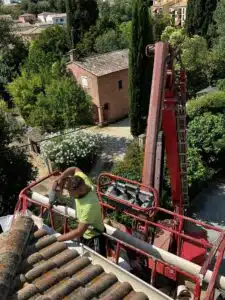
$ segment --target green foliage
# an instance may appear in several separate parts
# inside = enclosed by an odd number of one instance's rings
[[[21,75],[16,78],[13,82],[8,85],[8,90],[15,104],[19,109],[21,113],[25,120],[27,120],[30,114],[34,109],[39,94],[45,90],[45,82],[41,75],[37,73],[31,75],[25,71],[23,71]]]
[[[132,0],[127,0],[122,2],[117,0],[112,3],[106,1],[98,0],[99,17],[95,25],[90,27],[88,31],[85,32],[81,40],[77,43],[75,48],[75,52],[77,59],[78,59],[98,53],[102,53],[114,51],[120,49],[128,48],[131,37],[131,19],[130,12]]]
[[[132,228],[133,223],[133,219],[130,217],[126,215],[121,213],[122,212],[113,211],[113,212],[108,214],[107,217],[110,219],[108,220],[113,220],[119,223],[124,225],[129,228]]]
[[[216,8],[219,1],[215,0],[189,0],[188,2],[187,9],[186,30],[188,34],[192,35],[196,35],[196,34],[206,38],[208,42],[211,42],[210,30],[213,23],[213,14]]]
[[[29,73],[25,71],[11,83],[8,87],[9,92],[12,97],[14,102],[27,122],[32,126],[38,126],[47,131],[53,131],[76,126],[83,124],[90,124],[91,120],[91,104],[90,97],[85,94],[81,87],[77,85],[73,78],[67,75],[62,75],[60,69],[60,63],[55,63],[50,70],[43,70],[42,73]]]
[[[121,39],[116,31],[112,29],[111,29],[100,35],[98,36],[95,41],[94,49],[96,53],[104,53],[114,51],[121,49],[127,48],[128,46],[128,41]]]
[[[212,168],[209,168],[203,161],[200,152],[198,148],[193,148],[189,146],[188,151],[188,174],[187,172],[188,177],[189,191],[190,197],[193,193],[193,195],[200,191],[204,184],[211,180],[215,172]],[[196,137],[194,137],[194,140],[196,140]]]
[[[122,1],[118,0],[114,0],[114,2],[111,6],[110,10],[111,14],[110,16],[113,21],[118,24],[124,22],[130,21],[132,18],[132,0],[126,0]]]
[[[206,183],[223,168],[225,155],[225,138],[224,140],[225,122],[224,116],[225,110],[225,92],[219,91],[202,96],[187,102],[187,111],[189,119],[188,130],[188,165],[189,163],[188,172],[189,183],[191,187],[191,192],[195,193],[199,191],[204,183]]]
[[[74,47],[82,38],[92,25],[95,25],[96,21],[98,17],[98,9],[96,0],[82,0],[84,1],[78,0],[80,1],[74,0],[66,0],[67,22],[67,26],[68,36],[70,40],[71,47],[74,48]]]
[[[66,28],[62,26],[56,25],[57,26],[52,26],[41,32],[40,36],[39,37],[35,42],[37,49],[40,49],[46,53],[51,54],[54,61],[62,58],[62,56],[66,54],[69,50]]]
[[[78,125],[91,124],[92,117],[91,112],[91,101],[90,97],[86,95],[82,88],[73,80],[75,79],[65,76],[60,79],[52,80],[50,84],[46,86],[44,93],[40,93],[37,98],[37,102],[35,104],[35,109],[31,111],[27,122],[33,126],[41,127],[44,130],[49,132],[78,126]]]
[[[29,50],[27,59],[24,66],[28,73],[32,72],[36,73],[41,72],[43,73],[43,69],[47,69],[51,68],[52,64],[58,60],[62,60],[64,55],[66,55],[69,49],[67,41],[67,37],[66,28],[56,25],[48,28],[40,34],[39,39],[32,41],[29,45]]]
[[[41,143],[41,150],[42,154],[50,160],[54,165],[57,169],[63,170],[71,165],[75,165],[85,171],[89,171],[95,159],[99,152],[101,144],[101,141],[98,135],[90,134],[89,134],[82,131],[78,132],[70,132],[72,133],[65,132],[65,135],[50,135],[51,139]]]
[[[113,169],[113,174],[118,175],[125,178],[136,181],[141,182],[142,178],[142,172],[144,155],[144,151],[141,149],[136,141],[134,141],[129,145],[125,156],[123,160],[116,163]]]
[[[32,41],[29,46],[29,51],[27,59],[21,71],[21,75],[16,78],[7,88],[14,102],[19,109],[22,115],[29,125],[34,126],[38,126],[45,131],[54,131],[76,126],[82,123],[86,124],[91,122],[91,103],[90,99],[80,87],[76,83],[73,78],[66,73],[66,66],[61,57],[69,50],[67,43],[67,35],[65,29],[59,26],[53,26],[44,31],[40,36],[38,40]]]
[[[219,92],[210,93],[206,95],[204,95],[195,99],[193,99],[187,102],[187,111],[189,119],[192,120],[197,117],[202,115],[205,113],[210,112],[213,114],[219,114],[217,113],[225,114],[225,93],[221,91],[217,91]]]
[[[225,15],[225,0],[220,0],[214,13],[214,20],[216,24],[216,36],[214,40],[214,42],[213,49],[216,54],[217,58],[218,56],[219,58],[220,65],[222,68],[224,72],[225,67],[224,66],[224,62],[225,50],[224,52],[225,46],[225,27],[224,23]],[[225,78],[225,75],[223,71],[223,76],[218,77],[220,78]],[[222,65],[221,63],[222,61]]]
[[[5,101],[0,99],[0,112],[3,113],[7,113],[8,111],[8,106]]]
[[[64,0],[43,0],[39,1],[29,0],[22,0],[21,5],[21,10],[24,12],[32,13],[36,14],[40,13],[44,11],[59,12],[63,13],[66,11],[65,2]]]
[[[173,24],[173,20],[168,14],[158,13],[156,14],[155,14],[153,18],[154,30],[154,36],[156,41],[160,41],[161,37],[162,34],[167,27],[172,25]],[[151,14],[151,11],[150,12]]]
[[[219,90],[225,92],[225,79],[221,79],[217,81],[217,85],[216,85]]]
[[[14,20],[18,19],[19,15],[20,16],[22,12],[21,7],[20,5],[2,5],[0,0],[0,15],[11,15]]]
[[[100,18],[102,18],[107,17],[111,22],[112,20],[115,24],[119,24],[121,23],[130,21],[132,18],[132,0],[126,0],[122,1],[118,0],[114,0],[111,4],[107,1],[99,0],[98,3],[99,12]]]
[[[212,113],[208,112],[195,117],[191,122],[189,122],[188,130],[189,146],[192,148],[198,149],[199,154],[201,155],[202,160],[206,165],[210,169],[214,169],[215,171],[219,170],[222,166],[224,161],[225,149],[225,141],[224,137],[225,123],[224,115],[220,114],[213,115]]]
[[[27,54],[27,50],[25,46],[21,40],[13,34],[11,30],[12,26],[11,22],[7,21],[3,19],[0,19],[0,37],[1,35],[0,44],[0,97],[2,97],[6,100],[10,100],[8,94],[4,86],[13,80],[12,79],[19,73],[19,67],[21,63],[25,58]]]
[[[141,134],[145,131],[149,104],[149,97],[151,85],[152,77],[153,64],[153,60],[146,57],[145,53],[145,49],[147,45],[153,43],[153,30],[152,21],[150,18],[147,5],[144,0],[135,0],[133,11],[132,30],[129,59],[129,82],[130,104],[131,131],[134,136],[137,136]]]
[[[202,37],[197,35],[192,36],[194,37],[189,38],[185,38],[183,43],[182,44],[182,50],[183,48],[182,55],[182,61],[187,71],[196,71],[204,67],[206,68],[208,57],[208,51],[207,44],[206,40]]]
[[[128,48],[129,46],[131,31],[131,21],[122,23],[117,27],[111,24],[106,24],[110,26],[105,28],[104,27],[100,20],[96,25],[91,27],[89,31],[85,33],[83,38],[80,43],[77,44],[75,51],[78,59],[87,56],[98,53],[104,53],[122,49]]]
[[[188,97],[193,97],[200,90],[206,87],[213,82],[213,78],[218,70],[216,67],[216,61],[217,59],[215,55],[208,49],[206,40],[202,37],[195,35],[191,37],[186,36],[184,29],[177,29],[173,27],[169,26],[164,31],[161,36],[161,39],[170,43],[173,47],[177,48],[180,53],[181,57],[181,62],[186,71],[187,75],[187,81]],[[215,67],[217,70],[215,73]],[[178,68],[181,66],[177,66]]]
[[[120,35],[120,39],[126,43],[126,44],[128,48],[131,39],[132,27],[132,22],[130,21],[126,22],[124,22],[120,24],[119,29]]]
[[[18,137],[18,128],[16,128],[14,122],[10,119],[7,120],[3,113],[0,111],[0,137],[1,135],[0,146],[1,151],[0,160],[0,183],[1,187],[0,198],[0,215],[6,215],[12,213],[14,209],[15,205],[18,200],[18,196],[20,191],[27,185],[30,180],[34,179],[35,175],[36,175],[31,165],[28,161],[28,158],[22,150],[15,147],[9,149],[8,144]]]

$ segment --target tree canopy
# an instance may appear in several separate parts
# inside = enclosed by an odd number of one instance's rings
[[[66,10],[65,1],[63,0],[43,0],[39,1],[33,0],[22,0],[21,3],[21,10],[30,13],[37,14],[42,12],[45,11],[59,12],[64,13]]]
[[[153,60],[148,58],[145,54],[145,49],[147,45],[153,43],[153,29],[152,22],[149,15],[148,8],[144,0],[137,0],[134,2],[133,13],[132,26],[129,59],[129,83],[130,105],[131,133],[135,136],[142,134],[145,130],[147,122],[147,117],[149,105],[150,87],[151,87],[153,64]]]
[[[187,10],[186,27],[187,33],[192,35],[196,34],[205,37],[210,43],[211,41],[211,37],[210,35],[211,27],[214,23],[213,18],[213,14],[217,6],[218,0],[190,0],[188,1]]]
[[[25,59],[27,54],[27,50],[21,39],[15,36],[12,32],[12,23],[4,19],[0,19],[0,37],[1,35],[0,44],[0,96],[1,97],[9,102],[9,96],[4,86],[9,83],[15,77],[19,74],[19,69],[20,65]]]
[[[16,202],[17,204],[19,192],[28,184],[28,182],[34,179],[36,174],[31,165],[28,161],[28,158],[24,152],[20,148],[16,147],[11,148],[7,145],[18,137],[20,132],[19,128],[15,125],[15,121],[7,116],[0,110],[0,134],[1,138],[0,143],[1,154],[0,155],[0,183],[1,187],[0,196],[0,216],[5,215],[13,213]]]
[[[94,26],[98,17],[98,10],[97,1],[95,0],[66,0],[67,23],[68,36],[71,42],[71,46],[73,49],[75,45],[81,40],[85,33],[93,24]]]
[[[53,64],[50,68],[41,68],[35,72],[29,72],[25,69],[23,69],[22,74],[15,79],[8,87],[8,90],[15,104],[19,109],[22,115],[29,125],[41,127],[43,131],[55,131],[79,125],[87,124],[91,124],[91,102],[89,96],[87,96],[80,86],[78,86],[73,77],[66,73],[64,65],[58,61]]]

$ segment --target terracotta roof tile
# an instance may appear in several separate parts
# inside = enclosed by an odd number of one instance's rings
[[[66,248],[68,244],[57,242],[55,236],[50,236],[43,230],[32,231],[33,223],[29,218],[23,218],[16,221],[9,234],[0,237],[0,300],[47,300],[74,299],[78,300],[111,299],[144,300],[148,299],[144,294],[134,292],[129,283],[120,283],[115,275],[111,273],[107,274],[100,265],[93,265],[88,257],[84,256],[80,257],[77,251]],[[9,240],[9,245],[4,245],[7,239]],[[19,242],[12,240],[12,236]],[[17,249],[19,244],[22,249]],[[9,297],[5,296],[7,291]],[[28,236],[30,238],[28,244]],[[18,229],[15,225],[18,224]]]
[[[61,252],[66,249],[67,249],[67,247],[65,243],[57,242],[55,242],[55,243],[45,248],[40,251],[39,250],[39,254],[45,259],[48,259]]]
[[[33,237],[36,239],[38,239],[42,237],[47,235],[47,234],[46,230],[42,229],[41,229],[37,230],[37,231],[33,233]]]

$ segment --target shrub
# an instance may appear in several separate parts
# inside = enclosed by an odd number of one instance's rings
[[[200,116],[196,116],[189,124],[188,129],[188,137],[189,147],[192,148],[198,149],[199,152],[204,163],[209,167],[215,168],[215,171],[221,167],[222,161],[224,161],[225,147],[224,131],[225,129],[225,120],[223,114],[218,114],[214,115],[208,112]]]
[[[217,92],[216,92],[201,96],[191,100],[187,102],[187,110],[188,116],[191,120],[195,118],[197,116],[199,116],[206,112],[210,112],[214,114],[219,113],[225,113],[225,92],[219,91]]]
[[[211,180],[215,172],[212,168],[208,168],[203,162],[200,154],[198,149],[189,147],[188,150],[188,174],[187,172],[188,178],[188,182],[190,189],[191,192],[194,193],[198,192],[207,181]]]
[[[85,171],[89,171],[95,160],[99,152],[101,145],[101,138],[97,135],[85,133],[84,131],[80,131],[76,133],[72,132],[70,133],[66,132],[66,135],[62,136],[55,134],[50,135],[47,137],[52,137],[52,139],[45,141],[41,143],[41,150],[42,154],[46,157],[52,162],[54,167],[62,170],[70,166],[74,165],[80,168]]]
[[[216,85],[219,90],[225,92],[225,79],[222,79],[218,80]]]
[[[136,181],[141,182],[142,176],[142,171],[144,155],[144,151],[141,149],[136,141],[133,141],[128,147],[127,152],[123,160],[116,163],[113,169],[113,174],[118,175],[125,178]]]
[[[25,152],[21,149],[17,147],[9,147],[9,144],[18,140],[22,132],[19,127],[16,123],[14,119],[0,111],[0,137],[1,135],[0,144],[1,153],[0,157],[0,216],[9,214],[13,213],[13,211],[18,200],[18,196],[20,191],[27,186],[28,183],[36,177],[36,170],[32,166]]]

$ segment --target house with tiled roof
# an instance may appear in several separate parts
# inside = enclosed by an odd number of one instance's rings
[[[27,13],[20,15],[18,20],[19,20],[20,23],[27,23],[34,24],[36,20],[36,15],[34,14]]]
[[[96,123],[101,124],[118,120],[128,115],[129,111],[128,82],[128,49],[126,49],[103,54],[87,57],[79,61],[74,57],[74,51],[70,51],[70,61],[67,65],[67,69],[71,72],[83,89],[91,96],[93,104],[94,118]]]
[[[152,10],[153,14],[161,13],[170,14],[171,16],[174,20],[176,25],[179,25],[184,26],[184,25],[186,18],[186,13],[188,0],[155,0],[153,1]]]
[[[52,24],[57,25],[65,25],[66,23],[67,17],[66,13],[58,13],[48,12],[45,12],[38,14],[38,21],[44,23]]]

